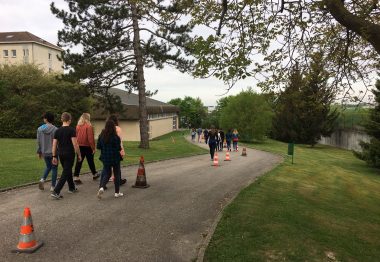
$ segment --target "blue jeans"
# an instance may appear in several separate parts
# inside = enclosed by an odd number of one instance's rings
[[[54,188],[56,184],[57,174],[57,170],[58,166],[53,165],[52,162],[52,156],[45,156],[44,158],[46,166],[46,167],[43,174],[42,179],[45,180],[46,180],[48,175],[51,170],[52,172],[52,177],[51,184]]]

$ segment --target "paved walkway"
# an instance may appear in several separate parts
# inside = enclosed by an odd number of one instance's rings
[[[109,184],[109,188],[100,202],[96,197],[98,182],[92,181],[91,175],[85,175],[81,178],[84,184],[80,186],[78,194],[68,194],[66,185],[62,191],[64,199],[55,201],[49,197],[51,192],[38,190],[37,186],[31,186],[0,194],[0,261],[7,261],[191,261],[196,259],[200,248],[222,208],[243,188],[252,182],[256,177],[265,173],[282,161],[282,157],[268,153],[247,148],[247,157],[240,156],[241,152],[231,152],[231,162],[224,162],[225,152],[220,155],[220,167],[212,167],[209,155],[202,155],[186,158],[176,159],[146,164],[147,181],[152,186],[147,189],[136,189],[130,188],[136,178],[137,166],[128,167],[122,170],[123,177],[127,176],[128,183],[120,188],[125,197],[118,199],[113,198],[113,185]],[[14,254],[10,252],[17,245],[24,207],[31,207],[36,239],[44,241],[45,245],[34,254]],[[195,143],[200,146],[206,147],[206,145]]]

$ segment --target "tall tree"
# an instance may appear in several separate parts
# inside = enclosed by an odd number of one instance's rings
[[[324,58],[322,52],[311,54],[311,63],[305,77],[305,83],[301,88],[299,97],[302,99],[298,101],[300,108],[299,112],[300,114],[299,118],[301,130],[300,131],[298,142],[308,144],[313,146],[320,140],[321,136],[330,136],[334,130],[335,122],[339,114],[336,108],[333,110],[331,106],[334,100],[335,96],[333,91],[328,84],[328,80],[330,77],[329,73],[324,68]]]
[[[310,64],[310,54],[323,49],[327,58],[324,68],[333,74],[331,89],[337,92],[344,89],[343,96],[348,96],[354,89],[352,84],[360,81],[367,87],[371,82],[370,76],[380,59],[380,16],[378,0],[322,0],[318,1],[310,0],[281,0],[277,1],[267,0],[252,0],[248,1],[230,0],[215,1],[211,0],[198,1],[194,6],[192,14],[194,24],[206,26],[216,32],[209,36],[200,36],[194,43],[194,51],[199,61],[197,67],[196,75],[201,76],[213,75],[227,82],[232,86],[235,81],[253,75],[260,81],[260,86],[265,89],[283,88],[290,72],[296,63],[305,66]]]
[[[361,142],[360,145],[362,149],[362,152],[353,152],[357,157],[366,161],[370,165],[375,167],[380,168],[380,80],[377,80],[375,87],[372,91],[375,97],[376,106],[372,109],[370,111],[369,121],[365,125],[366,133],[371,136],[370,143],[365,142]]]
[[[166,2],[149,0],[131,0],[127,1],[113,0],[65,0],[68,4],[68,11],[58,9],[52,2],[51,10],[66,26],[58,32],[59,44],[65,48],[63,58],[66,67],[69,71],[67,78],[77,80],[83,80],[91,92],[100,94],[106,97],[109,96],[108,90],[113,87],[123,85],[130,90],[138,90],[139,96],[140,136],[141,140],[140,147],[149,149],[148,125],[146,103],[146,97],[150,93],[146,91],[144,71],[144,67],[156,67],[160,69],[166,64],[174,66],[182,72],[191,69],[192,62],[184,57],[187,51],[186,46],[190,38],[188,34],[191,29],[189,25],[179,24],[181,15],[186,11],[185,6],[175,1]],[[81,47],[81,51],[75,54],[70,51],[73,46]],[[109,102],[113,99],[105,99]]]
[[[273,135],[275,139],[286,142],[298,142],[298,135],[301,131],[299,116],[301,115],[301,110],[299,102],[301,101],[300,91],[304,84],[304,80],[301,71],[298,66],[293,68],[289,77],[288,83],[285,88],[284,91],[279,94],[277,101],[275,101],[275,115],[273,119]]]

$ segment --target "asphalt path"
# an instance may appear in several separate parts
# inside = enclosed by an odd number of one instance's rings
[[[204,249],[223,208],[245,187],[254,181],[256,177],[265,173],[282,161],[282,157],[265,152],[247,149],[247,157],[241,156],[241,152],[231,152],[231,161],[225,161],[225,152],[219,152],[219,167],[211,166],[209,154],[150,163],[145,165],[149,188],[145,189],[130,188],[135,181],[138,166],[130,166],[122,170],[122,176],[128,178],[128,183],[120,188],[125,196],[117,199],[113,198],[114,188],[110,182],[102,200],[97,200],[98,181],[92,181],[91,175],[83,175],[81,178],[84,183],[78,187],[80,192],[73,194],[67,193],[67,185],[62,189],[63,200],[50,199],[49,183],[45,184],[46,190],[41,192],[36,185],[0,193],[0,261],[177,261],[193,261],[202,257]],[[31,210],[36,239],[44,242],[44,246],[33,254],[15,254],[10,252],[18,243],[20,226],[23,219],[23,209],[28,206]],[[207,148],[206,144],[194,143],[195,144]]]

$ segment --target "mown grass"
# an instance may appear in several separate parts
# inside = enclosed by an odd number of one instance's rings
[[[0,139],[0,189],[11,187],[27,183],[36,182],[40,179],[45,165],[43,160],[38,159],[36,152],[36,139]],[[199,154],[207,153],[207,151],[199,147],[186,142],[182,132],[174,132],[150,141],[150,149],[147,150],[138,148],[139,142],[124,142],[127,156],[122,163],[124,166],[138,163],[141,155],[143,155],[146,162],[168,159],[178,157],[184,157]],[[98,170],[102,170],[102,165],[99,159],[99,151],[95,156],[95,163]],[[82,173],[90,171],[86,162],[82,166]],[[59,175],[61,168],[59,168]]]
[[[294,165],[288,157],[284,162],[241,192],[237,197],[225,210],[205,254],[205,261],[378,261],[380,257],[380,180],[379,171],[369,167],[363,162],[355,158],[350,151],[319,145],[314,148],[297,144],[295,151]],[[287,154],[287,144],[270,140],[265,143],[246,145],[250,147],[282,154]]]

